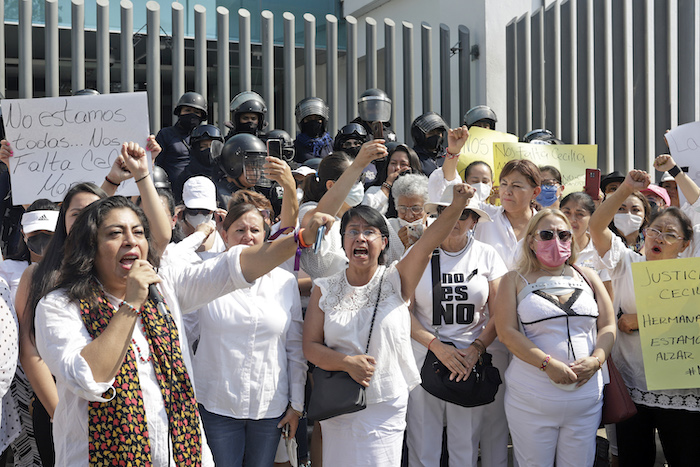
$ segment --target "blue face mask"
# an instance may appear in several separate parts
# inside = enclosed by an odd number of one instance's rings
[[[555,203],[557,199],[557,195],[558,185],[542,185],[540,194],[536,198],[536,200],[543,208],[548,207]]]

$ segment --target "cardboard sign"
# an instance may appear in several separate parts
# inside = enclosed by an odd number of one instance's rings
[[[700,185],[700,122],[691,122],[677,127],[665,134],[665,138],[669,148],[670,153],[677,165],[683,169],[687,174],[696,184]],[[678,193],[681,206],[685,201],[685,197],[679,188]]]
[[[3,99],[1,103],[7,140],[11,143],[13,154],[9,161],[9,169],[12,185],[12,196],[14,205],[29,204],[40,198],[46,198],[56,202],[61,201],[69,188],[78,182],[92,182],[100,186],[120,152],[122,142],[135,141],[144,147],[149,134],[147,96],[146,92],[87,96],[25,99]],[[139,194],[136,185],[131,178],[119,187],[117,194],[128,196]]]
[[[597,168],[597,145],[551,145],[520,143],[494,143],[494,180],[498,181],[501,171],[507,162],[518,159],[528,159],[539,167],[549,165],[556,167],[562,173],[562,183],[565,187],[564,195],[573,192],[583,191],[585,183],[585,168]]]
[[[469,131],[469,137],[461,150],[457,167],[458,174],[464,179],[465,175],[464,171],[469,164],[475,161],[482,161],[487,163],[495,173],[493,149],[493,143],[500,142],[518,142],[517,136],[479,127],[473,126]]]
[[[641,262],[632,264],[640,338],[647,384],[649,390],[700,388],[700,258],[689,258]]]

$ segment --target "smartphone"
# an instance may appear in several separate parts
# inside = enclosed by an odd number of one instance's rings
[[[314,254],[318,254],[326,230],[326,226],[322,225],[317,231],[315,242],[313,248]]]
[[[599,200],[601,173],[600,169],[586,169],[585,174],[585,187],[584,191],[594,200]]]
[[[267,145],[267,152],[268,156],[270,156],[282,159],[282,139],[268,139],[266,143]]]
[[[376,121],[371,123],[372,134],[374,139],[383,139],[383,125],[381,121]]]

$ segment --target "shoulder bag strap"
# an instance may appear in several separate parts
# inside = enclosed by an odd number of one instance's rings
[[[580,268],[576,265],[575,264],[571,264],[571,266],[583,279],[591,289],[595,301],[596,300],[597,301],[595,289],[590,281]]]
[[[368,353],[370,341],[371,337],[376,316],[378,305],[380,299],[382,286],[386,272],[386,268],[382,275],[380,282],[379,289],[375,305],[371,322],[368,340],[367,345],[365,350],[365,354]]]

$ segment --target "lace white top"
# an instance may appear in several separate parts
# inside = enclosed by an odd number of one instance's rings
[[[695,411],[700,411],[700,388],[690,389],[662,390],[649,391],[647,388],[639,332],[628,333],[618,332],[613,352],[615,364],[626,384],[635,403],[647,406]],[[613,305],[616,313],[620,312],[624,314],[637,314],[633,277],[631,269],[631,263],[646,261],[645,257],[626,247],[618,236],[614,236],[611,248],[601,260],[604,266],[609,269],[615,295]]]
[[[381,291],[368,352],[376,361],[375,370],[366,393],[368,404],[374,404],[396,398],[420,384],[420,375],[412,352],[410,330],[411,323],[409,309],[401,294],[401,278],[394,262],[387,266],[379,266],[371,280],[366,285],[355,287],[348,283],[345,270],[326,278],[317,279],[313,282],[319,287],[322,295],[318,304],[324,312],[324,342],[330,348],[348,355],[362,355],[365,351],[375,305],[381,287]]]

